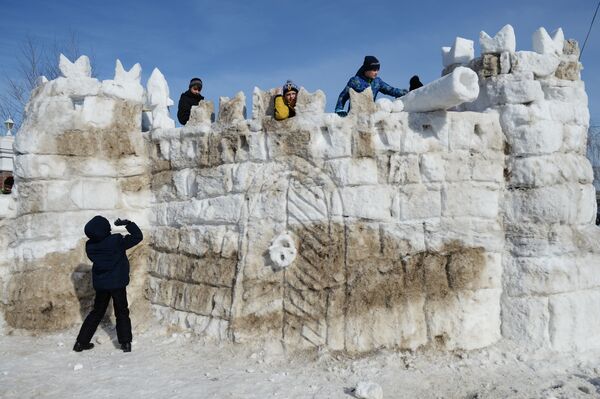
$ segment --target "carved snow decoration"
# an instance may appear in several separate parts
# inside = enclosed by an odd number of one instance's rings
[[[532,36],[532,41],[533,49],[536,53],[543,54],[554,54],[561,55],[563,54],[564,38],[564,34],[562,28],[559,27],[553,34],[551,38],[545,28],[541,27],[537,30],[536,30]]]
[[[139,63],[134,64],[132,68],[128,71],[125,70],[120,60],[117,58],[115,68],[115,74],[114,81],[119,83],[128,82],[135,82],[139,83],[141,78],[141,73],[142,69]]]
[[[474,58],[474,42],[471,40],[459,37],[456,37],[454,44],[450,47],[442,47],[442,54],[443,66],[446,67],[455,64],[466,64]]]
[[[289,266],[295,260],[297,252],[294,238],[290,234],[286,232],[281,234],[274,239],[269,249],[270,258],[275,265],[279,268],[285,268]]]
[[[404,111],[413,112],[424,112],[436,110],[444,110],[463,103],[474,101],[479,95],[478,75],[471,69],[464,67],[458,67],[452,73],[409,93],[397,100],[402,102]]]
[[[513,27],[509,24],[507,24],[492,38],[484,31],[480,31],[480,45],[482,54],[491,53],[501,53],[505,51],[514,52],[516,49],[516,41]]]
[[[59,68],[63,77],[70,78],[91,77],[91,68],[90,61],[88,57],[84,55],[80,56],[74,63],[70,61],[67,57],[60,53],[59,62]]]
[[[147,105],[152,111],[152,128],[171,128],[175,127],[175,122],[170,117],[168,107],[174,104],[173,100],[169,96],[169,88],[165,78],[158,68],[155,68],[147,82]]]
[[[115,75],[114,80],[106,80],[102,82],[102,90],[106,95],[110,96],[138,102],[143,102],[143,88],[140,82],[141,80],[141,67],[139,63],[137,63],[128,71],[124,70],[122,63],[117,58],[115,69]]]

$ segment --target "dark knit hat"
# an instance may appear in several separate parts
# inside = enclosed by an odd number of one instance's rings
[[[287,92],[291,91],[295,91],[297,94],[299,91],[298,86],[292,81],[291,80],[287,80],[285,84],[283,85],[282,89],[284,96]]]
[[[373,56],[365,56],[364,59],[363,64],[359,69],[356,74],[358,76],[364,76],[364,72],[366,71],[375,70],[379,70],[380,68],[380,64],[377,58]]]
[[[380,69],[380,65],[379,61],[376,57],[372,56],[365,56],[364,59],[363,64],[361,68],[363,71],[378,70]]]
[[[190,82],[188,87],[191,88],[194,86],[198,86],[201,90],[202,89],[203,83],[201,79],[196,77],[194,78],[192,78]]]

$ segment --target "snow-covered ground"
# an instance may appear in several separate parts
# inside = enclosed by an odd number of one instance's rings
[[[132,353],[123,353],[110,341],[115,331],[108,328],[99,331],[94,339],[95,349],[78,353],[71,351],[76,330],[47,335],[31,336],[16,334],[0,337],[0,398],[138,398],[353,398],[352,389],[361,381],[371,381],[381,385],[385,398],[587,398],[600,397],[600,353],[588,352],[583,354],[523,353],[504,343],[484,350],[443,354],[427,352],[413,354],[384,351],[357,358],[325,352],[318,353],[286,354],[277,343],[254,349],[239,345],[218,345],[181,333],[167,333],[155,327],[135,336]]]

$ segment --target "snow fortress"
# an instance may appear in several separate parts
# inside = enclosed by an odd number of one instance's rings
[[[93,294],[90,284],[90,262],[85,258],[83,226],[95,214],[136,220],[145,232],[144,244],[131,251],[132,283],[129,288],[134,324],[155,316],[161,323],[223,340],[246,342],[278,339],[291,348],[325,347],[346,352],[364,352],[379,348],[415,349],[426,346],[443,350],[481,348],[506,338],[532,349],[581,350],[600,346],[600,232],[594,225],[596,210],[592,168],[585,155],[589,115],[576,42],[564,39],[561,29],[552,37],[542,28],[533,34],[533,51],[516,51],[514,30],[508,24],[493,38],[481,32],[482,55],[474,59],[472,41],[458,37],[453,46],[443,49],[444,77],[396,101],[384,99],[374,103],[371,92],[351,93],[352,110],[347,118],[325,113],[325,94],[300,90],[296,117],[278,123],[271,117],[273,92],[253,91],[252,119],[245,119],[245,95],[220,99],[216,121],[212,102],[194,108],[188,126],[176,129],[167,108],[171,103],[168,86],[160,71],[154,70],[145,90],[140,83],[140,66],[125,71],[118,60],[114,81],[92,79],[86,56],[73,63],[61,57],[62,77],[52,81],[41,80],[26,109],[26,118],[16,138],[16,183],[7,217],[0,221],[0,319],[3,332],[16,328],[43,330],[61,329],[79,323]]]

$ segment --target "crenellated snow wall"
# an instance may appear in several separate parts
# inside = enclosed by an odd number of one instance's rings
[[[153,72],[145,92],[141,86],[139,65],[126,72],[118,61],[115,79],[101,82],[91,77],[86,57],[73,64],[61,58],[62,78],[42,84],[34,91],[15,144],[16,158],[15,211],[1,222],[0,287],[3,330],[18,328],[44,330],[64,328],[80,322],[93,293],[89,284],[90,263],[85,259],[83,226],[94,214],[134,219],[146,233],[144,244],[133,251],[132,314],[140,324],[151,313],[162,323],[224,340],[244,342],[278,339],[291,348],[325,347],[348,352],[364,352],[380,348],[415,349],[426,346],[443,350],[481,348],[506,337],[528,347],[582,350],[599,345],[600,318],[593,312],[600,301],[598,230],[593,224],[595,209],[592,169],[585,156],[588,115],[584,86],[579,77],[576,44],[540,30],[534,36],[535,52],[515,51],[513,29],[505,27],[494,39],[482,33],[482,56],[474,59],[471,41],[457,38],[453,47],[443,49],[445,74],[451,74],[399,100],[373,102],[370,90],[351,94],[352,110],[346,118],[324,112],[325,94],[299,91],[296,117],[279,122],[272,118],[273,93],[255,89],[251,119],[245,119],[245,95],[220,99],[216,121],[213,103],[205,102],[194,108],[188,125],[176,129],[166,110],[171,103],[167,82],[157,69]]]

